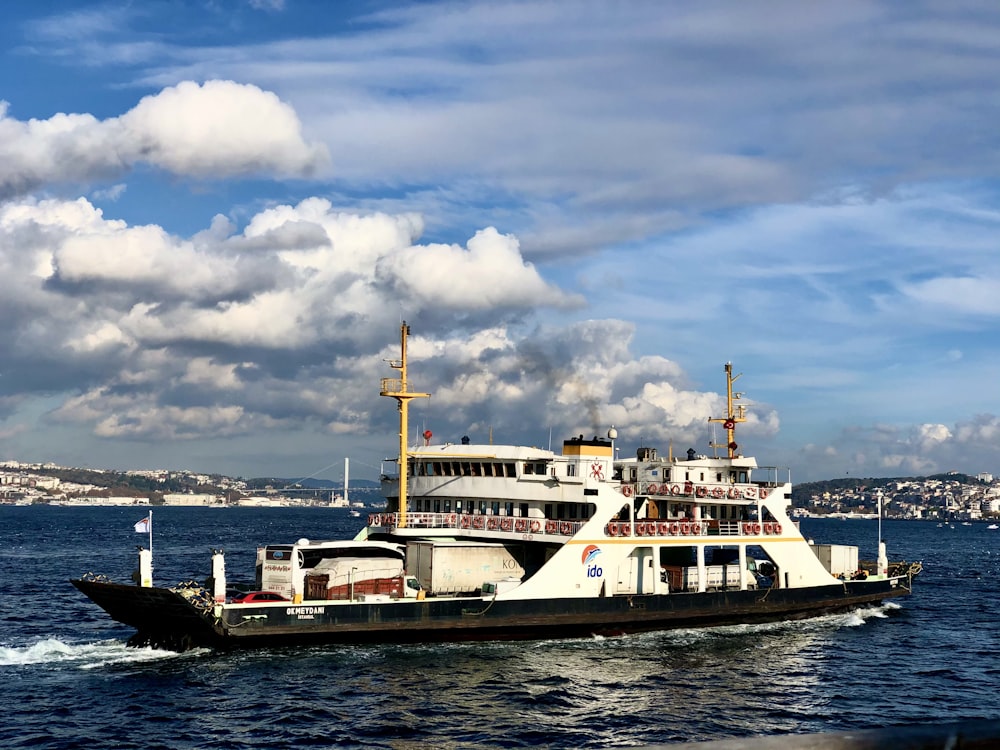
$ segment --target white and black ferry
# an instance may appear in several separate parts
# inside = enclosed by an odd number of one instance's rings
[[[390,363],[399,376],[382,380],[381,394],[398,401],[400,417],[398,473],[383,477],[386,511],[371,514],[355,539],[336,541],[301,540],[258,548],[255,594],[235,600],[227,596],[224,556],[216,552],[206,586],[190,583],[167,588],[151,585],[151,555],[141,550],[138,585],[121,584],[91,574],[71,582],[116,620],[137,630],[130,643],[180,649],[201,646],[225,648],[319,643],[424,642],[577,637],[806,618],[846,610],[909,594],[920,563],[890,563],[881,543],[877,562],[859,562],[857,547],[807,542],[787,513],[792,489],[786,472],[758,466],[754,458],[741,455],[734,433],[746,416],[730,365],[726,365],[727,412],[712,419],[724,428],[727,442],[711,445],[718,455],[664,456],[642,447],[633,458],[617,459],[613,427],[606,437],[565,439],[561,452],[524,446],[461,443],[407,445],[409,400],[429,395],[410,390],[407,375],[407,325],[401,328],[401,360]]]

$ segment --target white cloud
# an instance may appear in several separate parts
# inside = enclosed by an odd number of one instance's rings
[[[45,120],[17,121],[8,115],[9,104],[0,103],[0,198],[26,193],[48,183],[101,181],[120,176],[142,162],[179,175],[211,179],[254,175],[309,176],[325,165],[328,158],[325,146],[304,141],[301,124],[294,110],[273,94],[251,85],[213,79],[201,85],[186,81],[144,98],[122,117],[100,120],[89,114],[57,114]]]

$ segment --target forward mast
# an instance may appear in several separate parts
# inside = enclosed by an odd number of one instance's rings
[[[409,391],[407,372],[407,339],[410,329],[404,320],[401,325],[401,360],[388,360],[389,366],[400,372],[400,378],[382,378],[381,383],[380,396],[391,397],[398,401],[399,419],[399,504],[398,527],[406,528],[408,460],[407,436],[408,432],[408,411],[409,401],[415,398],[429,398],[431,394],[427,393]]]

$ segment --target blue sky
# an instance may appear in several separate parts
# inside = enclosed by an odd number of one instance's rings
[[[752,417],[739,431],[740,445],[763,464],[788,467],[799,482],[843,476],[903,476],[951,471],[1000,473],[998,179],[999,8],[986,2],[878,4],[599,2],[416,3],[192,0],[142,3],[8,3],[0,11],[0,321],[0,458],[110,468],[184,468],[237,475],[338,476],[348,455],[354,476],[374,478],[395,444],[395,404],[376,395],[403,318],[411,324],[412,379],[434,397],[414,407],[414,423],[442,440],[547,443],[616,426],[623,453],[642,444],[710,452],[710,417],[721,413],[724,362],[733,361]]]

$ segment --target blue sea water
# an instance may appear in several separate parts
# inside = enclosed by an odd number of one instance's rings
[[[132,530],[141,508],[0,507],[0,705],[6,718],[0,724],[0,748],[484,748],[501,747],[600,748],[687,742],[757,735],[822,732],[995,718],[1000,717],[1000,644],[997,633],[1000,532],[980,524],[951,527],[919,522],[883,521],[891,559],[923,560],[925,568],[912,597],[842,615],[771,625],[676,631],[605,639],[419,646],[323,647],[227,653],[199,650],[182,654],[124,647],[131,630],[115,623],[67,582],[90,570],[125,582],[136,565],[135,546],[147,540]],[[212,547],[226,548],[229,579],[251,581],[256,546],[264,543],[344,537],[357,529],[359,521],[336,509],[222,509],[166,508],[154,510],[154,576],[161,585],[207,577]],[[877,521],[803,520],[802,532],[820,542],[859,544],[862,558],[875,558]]]

